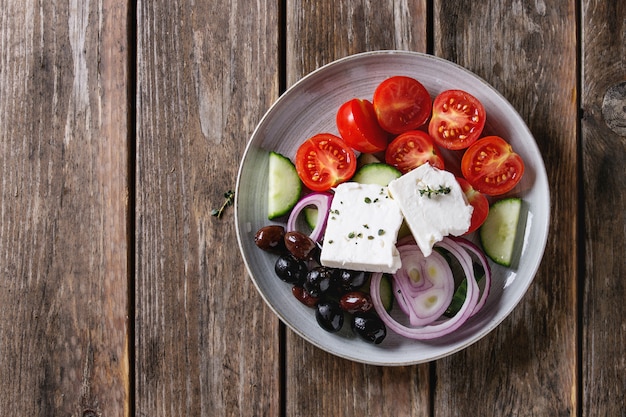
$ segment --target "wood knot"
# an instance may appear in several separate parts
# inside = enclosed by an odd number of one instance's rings
[[[609,87],[604,96],[602,106],[602,115],[605,123],[612,131],[621,136],[626,136],[626,81]]]
[[[83,410],[82,417],[98,417],[98,416],[95,411],[94,411],[90,409]]]

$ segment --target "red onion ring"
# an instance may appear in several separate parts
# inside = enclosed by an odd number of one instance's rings
[[[480,311],[486,303],[491,288],[492,280],[492,274],[490,266],[485,255],[481,249],[472,242],[465,238],[452,236],[446,237],[458,244],[466,251],[476,256],[475,257],[481,264],[485,273],[485,280],[481,288],[479,288],[481,292],[480,298],[474,311],[472,314],[473,315]],[[408,245],[415,245],[415,241],[412,235],[407,235],[398,241],[397,245],[399,250],[402,247]]]
[[[451,302],[454,292],[454,279],[450,267],[441,254],[434,252],[428,257],[424,257],[420,249],[415,245],[406,245],[399,248],[400,255],[402,260],[402,266],[393,276],[393,286],[398,304],[405,314],[409,316],[410,324],[414,326],[422,326],[432,323],[442,315]]]
[[[318,211],[317,219],[315,227],[309,236],[312,240],[316,242],[320,241],[324,233],[333,196],[331,193],[321,192],[316,192],[307,195],[297,202],[292,210],[287,222],[286,231],[297,231],[297,220],[303,209],[309,206],[315,206]]]
[[[381,319],[389,329],[405,337],[418,340],[425,340],[437,338],[448,334],[459,328],[472,314],[477,304],[480,291],[474,277],[471,257],[458,243],[446,237],[440,242],[436,244],[451,253],[459,262],[466,276],[468,283],[466,298],[458,313],[453,317],[449,319],[424,326],[418,327],[407,327],[400,323],[390,316],[383,306],[380,295],[380,282],[383,274],[377,273],[372,275],[370,293],[375,309]],[[406,241],[402,244],[408,244]]]

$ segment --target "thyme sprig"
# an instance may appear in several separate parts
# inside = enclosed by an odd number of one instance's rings
[[[232,190],[228,190],[224,195],[225,200],[224,202],[219,209],[214,209],[211,211],[211,215],[218,218],[219,219],[221,218],[223,214],[225,209],[229,206],[233,205],[234,201],[235,192]]]
[[[439,188],[435,189],[430,188],[430,186],[426,186],[425,190],[424,188],[419,190],[420,196],[424,196],[425,195],[430,199],[432,195],[443,195],[448,194],[452,191],[450,187],[444,187],[443,185],[439,185]]]

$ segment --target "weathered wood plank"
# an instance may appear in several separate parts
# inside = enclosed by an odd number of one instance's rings
[[[138,6],[137,157],[136,352],[136,374],[137,414],[154,416],[227,415],[278,415],[280,406],[279,337],[278,321],[264,304],[248,278],[238,250],[231,207],[219,221],[211,215],[211,209],[222,204],[224,192],[235,187],[237,170],[246,142],[263,113],[278,96],[278,3],[270,1],[139,1]]]
[[[416,1],[396,0],[375,1],[371,0],[347,1],[330,1],[308,2],[301,0],[287,1],[287,84],[291,85],[307,73],[339,58],[361,52],[382,49],[393,49],[426,52],[427,42],[427,9],[425,0]]]
[[[471,1],[451,2],[436,1],[434,8],[434,53],[456,62],[480,75],[507,97],[529,125],[544,156],[550,181],[552,206],[550,236],[542,265],[528,293],[510,317],[490,335],[461,353],[437,362],[436,368],[437,378],[435,411],[437,415],[456,416],[475,415],[558,416],[575,415],[577,408],[577,320],[576,316],[577,266],[577,195],[576,18],[574,2],[543,1],[539,2],[504,1],[475,2]]]
[[[0,415],[129,415],[129,393],[127,302],[128,259],[127,212],[128,193],[127,182],[127,100],[128,74],[126,21],[128,4],[123,0],[52,2],[18,1],[0,1],[0,250]]]
[[[286,348],[286,415],[293,416],[329,415],[354,416],[374,415],[415,416],[429,416],[429,365],[393,368],[385,368],[358,364],[331,355],[311,345],[287,329]],[[372,1],[342,2],[324,0],[315,2],[295,1],[287,2],[287,84],[291,85],[306,74],[331,61],[352,54],[370,50],[385,49],[426,50],[426,2],[386,1]]]
[[[607,415],[624,416],[624,404],[621,398],[626,389],[626,317],[621,313],[626,297],[626,264],[624,260],[626,223],[626,180],[624,176],[626,159],[626,4],[619,2],[582,1],[582,83],[581,102],[582,112],[582,157],[584,201],[585,278],[583,282],[582,323],[582,416]]]

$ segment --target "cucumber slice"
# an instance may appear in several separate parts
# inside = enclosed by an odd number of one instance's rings
[[[312,230],[315,229],[317,222],[318,213],[318,209],[314,207],[308,207],[304,208],[304,217],[307,224]]]
[[[387,312],[390,312],[393,307],[394,296],[393,291],[391,277],[389,274],[383,274],[381,278],[380,287],[380,291],[379,291],[382,304]],[[363,286],[361,290],[369,295],[371,292],[370,286],[371,284],[371,275],[369,275],[366,282]]]
[[[461,283],[456,289],[454,293],[450,304],[444,313],[445,317],[454,317],[462,307],[464,303],[466,298],[467,288],[467,279],[464,279]]]
[[[380,284],[380,293],[381,301],[386,311],[390,312],[393,306],[393,301],[394,297],[393,292],[391,280],[390,276],[387,274],[383,274]]]
[[[375,184],[383,186],[387,186],[389,182],[401,176],[402,175],[400,171],[394,167],[383,163],[371,163],[366,165],[365,165],[358,170],[353,177],[352,181],[364,184]]]
[[[498,201],[490,207],[488,216],[479,231],[481,243],[485,252],[494,262],[507,267],[511,266],[514,251],[519,220],[521,211],[522,201],[520,198],[508,198]]]
[[[372,154],[367,153],[363,153],[358,156],[357,161],[357,169],[358,169],[365,165],[373,163],[380,163],[382,162],[379,158]]]
[[[287,157],[275,152],[270,152],[269,157],[268,188],[268,218],[271,220],[286,215],[295,205],[299,199],[302,187],[302,184],[294,165]]]

